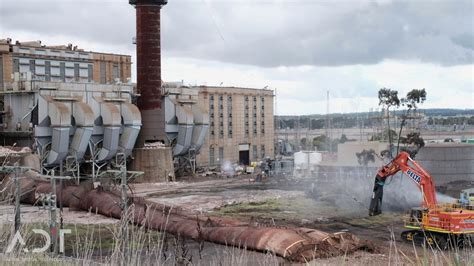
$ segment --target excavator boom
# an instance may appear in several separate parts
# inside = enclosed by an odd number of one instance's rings
[[[457,203],[438,204],[436,197],[435,186],[432,177],[415,161],[405,152],[401,152],[397,157],[379,170],[375,178],[374,188],[369,210],[369,216],[381,214],[381,210],[383,194],[383,187],[387,178],[394,175],[400,171],[410,178],[420,189],[423,197],[421,208],[417,207],[411,209],[409,217],[405,217],[405,228],[410,230],[402,232],[402,238],[408,241],[413,241],[435,245],[443,249],[453,246],[468,246],[474,244],[474,206]]]
[[[417,162],[410,158],[409,154],[405,152],[400,152],[390,163],[382,167],[378,172],[375,178],[373,193],[369,209],[369,215],[371,216],[381,214],[381,210],[383,194],[383,187],[387,178],[394,175],[400,171],[401,171],[413,181],[420,189],[423,195],[422,208],[431,208],[437,205],[437,202],[434,183],[432,178]]]

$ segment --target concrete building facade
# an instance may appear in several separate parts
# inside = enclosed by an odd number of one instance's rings
[[[104,84],[125,83],[129,83],[131,76],[131,56],[85,51],[71,44],[67,45],[51,46],[42,45],[41,41],[23,42],[14,42],[10,39],[2,39],[0,43],[0,89],[3,89],[5,83],[13,82],[15,73],[21,74],[30,72],[33,80],[52,82],[69,82],[92,83]]]
[[[474,145],[465,143],[429,143],[420,150],[415,159],[419,163],[433,176],[437,185],[444,185],[451,182],[460,181],[474,181]]]
[[[249,164],[250,162],[261,160],[266,157],[274,158],[274,120],[273,107],[274,95],[273,90],[230,87],[220,87],[198,86],[198,96],[201,107],[209,112],[209,126],[208,135],[196,159],[199,166],[212,166],[219,165],[227,161],[231,163]]]

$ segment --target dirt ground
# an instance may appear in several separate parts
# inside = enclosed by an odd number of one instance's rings
[[[266,184],[250,182],[248,176],[229,178],[197,179],[192,182],[180,182],[135,184],[131,186],[134,196],[141,196],[153,201],[183,208],[201,215],[218,216],[226,216],[256,223],[281,226],[298,226],[318,229],[330,232],[347,231],[362,239],[370,240],[379,248],[379,252],[371,253],[360,251],[346,256],[319,260],[311,262],[316,264],[329,265],[339,264],[374,265],[387,264],[391,262],[409,263],[415,260],[419,254],[423,254],[423,249],[403,241],[399,237],[403,227],[402,217],[404,213],[396,212],[388,212],[376,217],[369,217],[367,211],[362,211],[361,202],[356,202],[347,208],[342,208],[330,200],[309,197],[306,190],[308,186],[283,186],[278,179],[271,179]],[[63,214],[64,224],[113,224],[119,221],[98,214],[72,211],[65,207]],[[22,221],[28,223],[47,222],[49,218],[49,212],[32,206],[22,206]],[[217,258],[226,252],[223,248],[213,244],[206,244],[203,257],[198,264],[206,264],[206,258]],[[12,205],[1,205],[0,210],[0,224],[12,223],[14,211]],[[268,259],[266,255],[254,252],[245,251],[252,255],[245,257],[245,265],[261,265],[260,261]],[[187,242],[193,251],[198,250],[197,243]],[[278,264],[285,263],[282,259],[278,258],[269,264]],[[235,255],[231,255],[229,259],[235,259]]]

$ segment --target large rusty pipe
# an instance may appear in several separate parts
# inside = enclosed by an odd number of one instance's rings
[[[205,217],[198,217],[193,213],[186,213],[182,210],[151,202],[139,197],[132,197],[129,201],[131,206],[129,216],[132,223],[151,229],[163,231],[191,239],[207,241],[220,244],[264,252],[270,252],[289,260],[303,262],[317,258],[343,255],[361,249],[372,249],[371,244],[365,241],[361,241],[351,234],[345,233],[330,234],[319,230],[304,228],[285,228],[253,226],[247,223],[227,218]],[[80,185],[70,185],[57,189],[64,192],[58,194],[63,196],[57,200],[62,201],[63,206],[86,211],[93,210],[102,215],[119,219],[123,216],[119,204],[121,200],[119,195],[109,191],[105,191],[100,188],[94,190],[90,183],[84,183]],[[46,193],[51,191],[50,183],[36,179],[37,174],[29,171],[22,180],[22,191],[32,191],[22,197],[22,203],[35,204],[38,193]]]

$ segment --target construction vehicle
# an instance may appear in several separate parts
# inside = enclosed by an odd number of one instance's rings
[[[421,207],[412,208],[408,216],[404,219],[406,231],[402,232],[402,238],[406,240],[424,243],[437,246],[443,249],[456,246],[465,246],[473,243],[474,233],[474,206],[468,201],[459,201],[455,203],[448,203],[438,204],[436,197],[435,185],[433,179],[428,172],[423,169],[417,162],[413,160],[407,152],[400,152],[391,162],[381,168],[378,172],[375,178],[375,182],[371,201],[369,211],[370,216],[381,214],[381,210],[384,184],[388,177],[392,176],[401,171],[413,181],[419,188],[422,194],[422,202]]]

